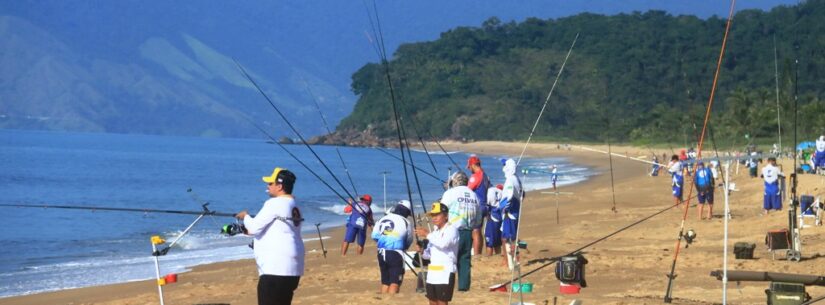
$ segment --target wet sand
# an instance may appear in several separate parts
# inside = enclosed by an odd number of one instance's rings
[[[528,250],[521,253],[522,273],[543,265],[543,259],[564,254],[611,233],[618,229],[673,205],[669,177],[664,172],[658,177],[648,177],[650,165],[620,157],[613,157],[615,188],[615,213],[607,155],[579,149],[559,150],[555,144],[531,144],[526,152],[528,156],[569,157],[574,162],[595,168],[600,174],[584,182],[559,189],[574,194],[558,196],[560,223],[556,224],[556,196],[538,191],[528,193],[524,205],[521,239],[528,243]],[[666,210],[661,214],[584,250],[589,263],[586,267],[588,286],[577,295],[562,295],[551,265],[523,279],[534,284],[533,293],[524,294],[524,301],[539,304],[569,304],[572,299],[581,299],[586,304],[661,304],[665,290],[685,205]],[[354,247],[345,258],[338,253],[343,233],[340,228],[325,232],[328,258],[324,259],[317,241],[307,243],[306,269],[292,304],[427,304],[426,297],[415,292],[414,276],[408,272],[400,294],[391,296],[378,293],[380,286],[374,243],[368,242],[364,255],[355,255]],[[762,216],[762,180],[748,177],[746,168],[740,166],[738,175],[732,172],[732,179],[738,191],[732,192],[730,202],[732,218],[729,223],[729,269],[810,274],[825,274],[823,227],[809,227],[802,230],[803,262],[787,262],[781,252],[774,261],[764,245],[765,232],[787,227],[787,210]],[[694,229],[698,237],[691,246],[680,250],[673,290],[674,304],[721,304],[722,283],[708,274],[722,267],[724,198],[721,189],[717,189],[713,220],[699,220],[696,206],[689,207],[685,227]],[[165,304],[256,304],[257,271],[252,259],[193,267],[191,272],[179,274],[178,283],[164,286]],[[152,280],[76,289],[0,299],[0,304],[158,304],[157,288]],[[509,280],[510,273],[500,256],[478,256],[473,258],[472,287],[469,292],[456,292],[452,304],[507,304],[508,293],[488,292],[489,286]],[[730,282],[727,298],[730,304],[764,304],[768,283]],[[468,144],[442,143],[446,149],[487,154],[506,154],[517,157],[523,147],[522,143],[477,142]],[[811,175],[800,175],[799,194],[825,195],[825,178]],[[733,243],[744,241],[757,244],[753,260],[734,260]],[[614,153],[650,160],[650,149],[614,146]],[[814,297],[825,295],[825,288],[809,287],[807,291]],[[782,162],[787,174],[792,165],[792,159]],[[500,170],[496,166],[485,166],[486,170]],[[605,147],[587,146],[605,151]],[[668,151],[656,150],[659,156]]]

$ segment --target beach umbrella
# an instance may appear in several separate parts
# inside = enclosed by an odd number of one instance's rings
[[[814,148],[816,146],[815,142],[811,141],[807,141],[805,142],[801,142],[801,143],[797,145],[797,150],[802,150],[810,148]]]

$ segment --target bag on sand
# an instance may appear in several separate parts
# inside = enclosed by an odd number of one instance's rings
[[[578,284],[582,287],[587,287],[584,275],[584,265],[589,262],[580,254],[575,255],[562,257],[557,263],[555,271],[555,274],[558,280],[564,283],[569,284],[573,283]]]

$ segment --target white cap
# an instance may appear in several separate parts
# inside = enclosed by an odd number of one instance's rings
[[[412,212],[411,205],[410,201],[406,200],[401,200],[397,203],[405,207]]]

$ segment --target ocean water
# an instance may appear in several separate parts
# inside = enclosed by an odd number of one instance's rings
[[[315,223],[320,223],[323,229],[345,224],[344,204],[336,195],[275,145],[256,139],[216,139],[158,136],[0,130],[0,204],[76,205],[200,211],[202,203],[207,202],[212,211],[232,213],[247,209],[254,214],[268,197],[261,177],[269,175],[275,166],[291,169],[298,177],[294,193],[306,219],[303,229],[307,238],[315,237]],[[0,220],[5,232],[0,237],[0,297],[147,279],[155,277],[150,236],[159,234],[170,242],[197,217],[192,215],[0,207]],[[248,237],[220,235],[220,226],[235,221],[228,217],[205,217],[166,255],[160,258],[161,274],[183,272],[196,265],[253,257]],[[373,208],[380,217],[386,200],[388,207],[407,196],[401,162],[374,148],[338,147],[359,192],[373,195]],[[559,165],[560,185],[579,182],[594,174],[591,170],[561,158],[533,158],[523,160],[521,166],[525,190],[550,188],[548,165]],[[413,151],[416,167],[444,179],[455,169],[448,156],[463,167],[470,152],[431,152],[433,166],[423,152]],[[347,189],[352,189],[334,147],[330,146],[313,147]],[[288,149],[299,157],[339,192],[345,193],[303,145],[287,145]],[[443,190],[438,180],[419,172],[422,195],[427,203],[439,198]],[[482,164],[493,183],[504,183],[499,158],[516,156],[481,155]],[[413,196],[416,211],[422,211],[417,192]],[[341,236],[324,236],[337,243]],[[382,172],[386,172],[386,198]],[[391,154],[398,155],[398,150],[388,149]],[[410,172],[411,183],[415,192],[415,183]]]

